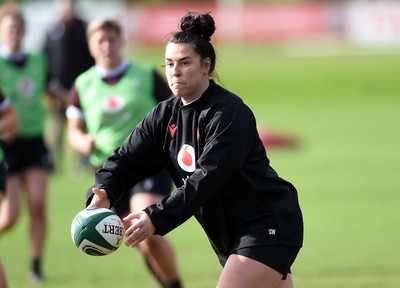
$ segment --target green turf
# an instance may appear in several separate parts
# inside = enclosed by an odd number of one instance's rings
[[[301,140],[297,149],[268,149],[272,165],[283,177],[293,182],[298,189],[305,220],[305,237],[304,246],[293,269],[295,283],[297,288],[344,287],[359,288],[400,286],[400,256],[398,250],[400,235],[398,209],[400,186],[399,178],[400,166],[400,54],[382,54],[362,49],[330,48],[329,53],[304,53],[304,47],[261,47],[244,48],[220,46],[217,51],[219,59],[218,73],[225,86],[242,97],[254,111],[259,123],[279,132],[295,135]],[[97,258],[85,255],[76,249],[70,238],[70,224],[76,213],[83,208],[83,194],[92,181],[90,173],[81,173],[72,163],[74,158],[68,152],[64,167],[52,178],[49,196],[49,233],[44,265],[48,282],[42,287],[158,287],[148,274],[137,252],[123,246],[112,255]],[[175,246],[182,276],[186,287],[215,287],[221,269],[202,231],[194,220],[190,221],[168,235]],[[25,207],[20,221],[13,231],[0,237],[0,257],[4,264],[11,287],[31,287],[27,279],[28,270],[27,217]],[[139,50],[132,54],[134,59],[140,59],[153,63],[161,70],[163,55],[159,49]]]

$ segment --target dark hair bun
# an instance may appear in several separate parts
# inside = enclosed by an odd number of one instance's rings
[[[181,19],[180,26],[181,31],[189,31],[197,34],[204,38],[208,41],[210,41],[211,37],[215,31],[215,23],[213,18],[210,14],[210,12],[201,14],[195,11],[190,11]]]

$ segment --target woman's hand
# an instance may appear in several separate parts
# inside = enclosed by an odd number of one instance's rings
[[[98,208],[105,208],[109,209],[110,207],[110,201],[105,190],[93,187],[92,190],[92,191],[94,194],[90,204],[89,204],[87,208],[97,207]]]
[[[122,219],[125,221],[132,221],[133,224],[127,229],[125,233],[127,237],[125,241],[126,246],[135,246],[141,242],[141,241],[145,240],[154,234],[155,228],[150,218],[146,213],[142,211],[138,211],[130,214]]]
[[[82,134],[79,140],[79,146],[78,152],[86,156],[90,156],[93,151],[94,151],[95,147],[95,138],[93,135],[87,134]]]

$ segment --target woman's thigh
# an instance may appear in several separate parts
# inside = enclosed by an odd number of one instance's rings
[[[276,288],[280,283],[282,276],[279,272],[262,263],[244,256],[233,254],[229,256],[229,257],[220,276],[217,287],[220,288]]]
[[[36,213],[41,210],[45,209],[46,204],[47,186],[48,188],[49,172],[41,168],[31,168],[27,169],[23,172],[24,182],[27,192],[28,206],[31,213]]]
[[[14,223],[17,219],[19,215],[20,211],[20,179],[19,175],[12,175],[7,178],[6,189],[6,193],[4,196],[0,205],[0,230],[5,229]]]

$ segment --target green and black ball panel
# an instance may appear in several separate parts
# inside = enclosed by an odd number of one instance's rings
[[[71,234],[73,242],[78,249],[89,255],[98,256],[108,255],[118,249],[121,244],[124,234],[124,230],[121,219],[111,210],[103,208],[87,208],[78,213],[73,220],[71,227]]]

